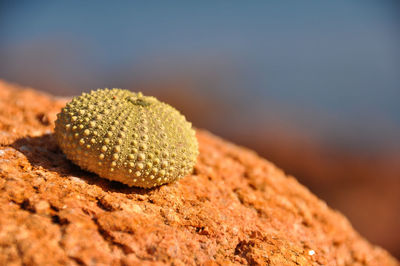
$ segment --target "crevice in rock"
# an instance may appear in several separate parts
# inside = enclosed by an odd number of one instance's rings
[[[110,250],[112,250],[112,247],[115,246],[121,250],[125,255],[127,255],[134,252],[129,246],[123,244],[116,241],[115,240],[113,236],[106,230],[104,229],[98,221],[97,218],[92,218],[92,220],[95,224],[97,226],[97,230],[104,240],[109,246]]]
[[[251,253],[252,246],[253,248],[255,244],[252,240],[248,241],[242,240],[237,243],[237,244],[234,251],[234,255],[236,255],[244,259],[248,264],[249,265],[257,265],[257,262],[249,256],[249,253]]]
[[[82,259],[78,257],[70,256],[67,257],[71,259],[79,265],[86,265]]]
[[[238,192],[238,190],[240,189],[236,188],[232,190],[233,192],[236,196],[241,204],[247,208],[252,210],[256,211],[258,217],[263,218],[267,218],[267,216],[262,209],[260,209],[256,207],[252,204],[244,200],[243,198]]]
[[[55,224],[62,226],[68,225],[69,223],[70,222],[66,219],[62,218],[61,219],[59,215],[56,214],[51,216],[51,221]]]
[[[31,213],[35,214],[36,212],[34,208],[30,203],[29,199],[25,199],[21,202],[18,202],[14,200],[11,200],[12,202],[18,206],[21,210],[26,211],[30,213]]]

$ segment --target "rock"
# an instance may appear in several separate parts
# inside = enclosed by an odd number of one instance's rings
[[[203,130],[197,130],[200,153],[194,172],[177,182],[149,190],[128,187],[120,183],[107,181],[93,174],[82,170],[67,160],[56,144],[52,133],[56,114],[66,101],[3,82],[0,84],[0,265],[100,265],[173,264],[177,265],[194,264],[214,265],[218,264],[325,265],[399,265],[388,252],[367,242],[352,227],[345,217],[330,208],[290,176],[286,176],[280,169],[251,151],[223,140]]]

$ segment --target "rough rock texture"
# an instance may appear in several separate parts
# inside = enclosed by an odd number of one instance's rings
[[[220,264],[325,265],[398,265],[397,261],[381,248],[369,244],[353,230],[346,218],[329,208],[292,177],[286,175],[271,163],[259,157],[253,152],[232,144],[201,130],[197,131],[200,153],[194,173],[177,182],[150,190],[130,188],[122,184],[101,179],[95,175],[81,170],[66,159],[56,144],[52,132],[55,116],[65,102],[30,90],[22,90],[16,86],[0,81],[0,265],[55,265],[59,264],[76,265],[100,265],[173,264],[177,265],[190,264],[216,265]]]

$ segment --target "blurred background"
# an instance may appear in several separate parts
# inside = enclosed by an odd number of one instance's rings
[[[297,178],[331,206],[345,214],[357,230],[369,240],[386,248],[399,258],[400,252],[400,1],[369,1],[340,0],[336,1],[224,1],[150,1],[137,3],[120,1],[116,4],[112,1],[0,1],[0,78],[62,96],[76,95],[93,88],[120,87],[156,96],[176,107],[197,127],[204,128],[231,141],[253,149]]]

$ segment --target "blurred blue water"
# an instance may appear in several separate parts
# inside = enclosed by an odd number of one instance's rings
[[[265,1],[219,1],[185,2],[176,1],[136,2],[86,1],[9,1],[0,3],[0,78],[43,89],[56,94],[76,94],[83,90],[100,87],[122,87],[134,89],[136,84],[163,83],[172,80],[188,79],[192,90],[209,97],[215,97],[227,103],[230,116],[217,119],[214,131],[225,133],[267,125],[277,117],[284,122],[314,132],[333,141],[351,143],[392,143],[400,140],[400,5],[398,1],[303,1],[299,2]]]

